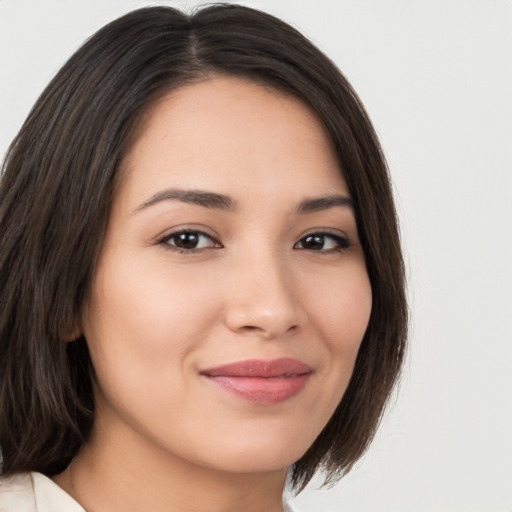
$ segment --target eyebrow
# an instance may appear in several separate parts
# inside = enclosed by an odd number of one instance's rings
[[[175,200],[190,204],[201,206],[207,208],[230,211],[234,211],[238,209],[238,202],[226,195],[199,190],[185,190],[173,188],[160,191],[154,195],[135,209],[135,212],[142,210],[163,201]]]
[[[235,211],[239,209],[239,203],[229,196],[217,193],[199,190],[184,190],[175,188],[171,188],[158,192],[136,208],[134,213],[164,201],[174,200],[207,208],[228,211]],[[312,198],[307,198],[301,201],[295,209],[295,213],[300,215],[312,213],[336,207],[342,207],[354,209],[354,203],[351,198],[341,195],[327,195],[322,197]]]
[[[295,210],[296,214],[305,214],[312,213],[336,207],[345,207],[354,210],[354,203],[351,198],[341,195],[327,195],[316,198],[307,198],[299,203]]]

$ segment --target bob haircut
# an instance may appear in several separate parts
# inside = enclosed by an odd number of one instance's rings
[[[403,363],[407,321],[403,263],[395,211],[387,168],[376,134],[357,95],[334,64],[294,28],[268,14],[241,5],[212,5],[188,15],[169,7],[153,7],[136,10],[104,26],[74,54],[45,89],[12,144],[3,165],[0,194],[0,444],[3,454],[3,475],[32,470],[50,475],[63,471],[89,435],[94,420],[93,369],[84,336],[66,344],[80,328],[81,318],[119,177],[118,168],[142,115],[155,100],[182,86],[220,75],[242,77],[300,99],[316,113],[332,140],[340,166],[354,202],[357,225],[372,288],[373,302],[369,323],[359,351],[351,381],[335,413],[310,448],[291,468],[291,482],[300,491],[318,470],[325,470],[326,482],[333,482],[349,470],[369,446]]]

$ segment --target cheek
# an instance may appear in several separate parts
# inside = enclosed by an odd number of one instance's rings
[[[349,267],[340,278],[332,279],[326,279],[324,283],[324,293],[321,286],[314,287],[314,295],[309,302],[313,305],[310,313],[314,319],[312,322],[318,330],[328,356],[324,360],[327,366],[326,373],[333,388],[341,391],[334,398],[335,402],[340,400],[351,376],[359,348],[368,324],[372,307],[372,291],[366,269],[362,263]]]
[[[213,323],[218,316],[219,300],[214,296],[215,288],[192,278],[190,272],[170,273],[165,266],[147,264],[143,267],[132,260],[125,261],[118,256],[115,268],[106,265],[99,268],[93,292],[84,321],[84,330],[100,387],[114,396],[144,393],[142,388],[148,390],[154,388],[156,398],[162,386],[180,389],[178,376],[187,371],[188,356],[204,342]]]
[[[203,281],[193,277],[193,273],[185,271],[172,272],[164,265],[148,261],[139,263],[129,258],[123,263],[122,257],[116,259],[116,268],[107,266],[98,273],[94,296],[92,297],[87,322],[94,330],[100,329],[110,337],[121,338],[120,342],[127,343],[132,339],[143,347],[158,349],[159,344],[169,345],[171,340],[189,339],[189,331],[196,331],[199,337],[202,324],[206,324],[216,314],[216,302],[213,296],[214,288]]]
[[[317,319],[316,323],[323,332],[323,337],[334,351],[355,345],[359,346],[369,321],[372,305],[372,291],[366,269],[362,262],[357,261],[343,269],[339,276],[335,275],[326,275],[322,281],[317,279],[316,286],[311,288],[313,292],[308,300],[312,306],[312,313]]]

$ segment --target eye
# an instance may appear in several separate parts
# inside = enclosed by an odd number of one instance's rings
[[[179,230],[167,235],[158,242],[172,250],[177,250],[181,252],[194,252],[203,249],[221,247],[221,244],[215,240],[208,234],[197,230]]]
[[[331,233],[318,232],[309,234],[302,238],[295,244],[294,248],[299,249],[303,249],[311,251],[325,252],[340,251],[347,249],[351,246],[349,239],[340,235],[336,235]]]

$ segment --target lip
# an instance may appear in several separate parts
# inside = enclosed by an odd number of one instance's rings
[[[240,361],[201,371],[200,374],[223,389],[249,401],[261,404],[273,404],[285,401],[300,393],[307,383],[313,371],[310,366],[298,360],[290,358],[281,358],[272,360],[263,360],[255,359]]]

